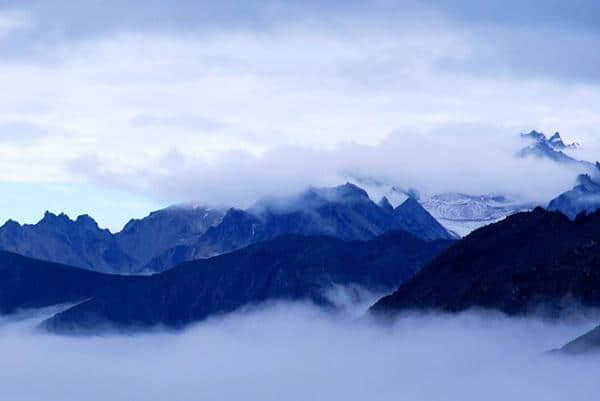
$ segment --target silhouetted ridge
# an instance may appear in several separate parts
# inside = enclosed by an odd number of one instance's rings
[[[404,232],[390,232],[369,241],[347,241],[321,236],[286,235],[213,258],[187,262],[163,273],[150,276],[135,276],[125,285],[111,287],[89,300],[55,316],[46,323],[53,331],[88,330],[94,332],[108,324],[128,329],[159,325],[179,327],[215,314],[230,312],[245,305],[271,300],[308,300],[318,305],[333,306],[325,293],[335,285],[356,285],[375,291],[390,290],[413,275],[425,263],[448,247],[452,241],[424,241]]]
[[[572,223],[564,214],[537,208],[530,212],[515,214],[500,222],[478,229],[454,245],[426,266],[413,278],[391,295],[383,298],[371,309],[376,313],[394,313],[410,309],[437,309],[447,311],[459,311],[474,307],[493,308],[509,314],[523,314],[535,311],[555,317],[567,309],[579,305],[593,307],[600,306],[600,212],[580,217]]]
[[[45,307],[51,305],[76,302],[85,300],[99,293],[105,287],[115,287],[129,279],[128,277],[103,274],[72,267],[29,258],[9,252],[0,251],[0,314],[8,314],[13,313],[21,309]]]

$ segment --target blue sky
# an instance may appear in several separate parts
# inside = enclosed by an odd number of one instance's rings
[[[547,196],[570,184],[568,176],[552,185],[547,166],[524,166],[502,158],[515,150],[510,137],[527,130],[561,131],[566,138],[583,142],[589,158],[599,149],[600,59],[600,3],[593,1],[302,1],[77,1],[0,1],[0,87],[5,95],[0,100],[0,187],[4,196],[0,220],[11,217],[24,222],[36,221],[47,209],[75,214],[86,212],[115,231],[129,219],[178,201],[244,206],[262,195],[296,190],[308,184],[332,184],[349,172],[388,178],[402,186],[422,186],[431,191],[454,189],[471,192],[498,190]],[[477,173],[488,160],[495,160],[486,178]],[[527,167],[527,179],[517,179]],[[448,152],[457,142],[466,144]],[[497,153],[486,153],[492,144]]]

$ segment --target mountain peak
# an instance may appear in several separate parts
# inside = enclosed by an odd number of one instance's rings
[[[301,197],[305,201],[320,201],[324,200],[328,202],[332,202],[337,203],[337,202],[360,201],[370,201],[370,197],[366,191],[358,186],[349,182],[345,183],[345,184],[333,187],[309,188]]]
[[[181,203],[173,204],[165,208],[153,213],[159,212],[172,211],[190,210],[195,211],[209,211],[212,209],[206,205],[202,203],[196,202],[187,202],[185,203]]]
[[[572,220],[578,215],[583,212],[588,213],[592,213],[600,208],[600,183],[596,182],[589,174],[580,174],[577,178],[577,185],[570,190],[563,193],[551,200],[548,206],[548,210],[555,211],[559,211],[568,217]]]
[[[408,197],[404,202],[394,209],[393,214],[394,220],[392,223],[392,229],[401,229],[410,232],[424,231],[423,228],[427,227],[427,235],[422,237],[423,239],[430,240],[442,238],[447,239],[451,239],[457,237],[444,228],[414,197]]]
[[[557,132],[552,135],[548,141],[549,144],[553,147],[559,149],[564,149],[568,147],[573,147],[576,145],[574,144],[570,144],[569,146],[565,145],[559,133]]]
[[[18,222],[12,219],[8,219],[5,223],[1,228],[19,228],[22,226]]]
[[[405,210],[418,209],[418,210],[422,209],[424,210],[420,203],[414,198],[410,196],[405,200],[405,201],[396,208],[396,210],[400,209]]]
[[[379,202],[378,201],[378,206],[388,212],[391,212],[395,209],[393,207],[386,196],[383,196]]]
[[[77,224],[92,228],[98,229],[99,228],[97,223],[92,217],[87,214],[84,214],[77,217],[76,222]]]
[[[354,184],[349,182],[344,183],[346,184],[336,187],[334,187],[334,191],[338,194],[344,197],[352,197],[357,196],[355,197],[370,198],[365,190]]]
[[[543,133],[533,130],[526,134],[521,133],[522,138],[532,139],[536,142],[533,146],[538,146],[543,145],[547,146],[553,150],[574,149],[580,147],[580,144],[575,142],[568,144],[564,143],[561,136],[559,132],[555,132],[549,139]]]
[[[57,215],[49,211],[46,211],[42,219],[39,223],[47,223],[68,222],[72,222],[70,218],[63,212]]]
[[[536,140],[537,141],[545,141],[547,140],[545,134],[542,133],[535,130],[532,130],[528,133],[522,133],[520,134],[522,138],[531,138]]]
[[[574,142],[569,144],[564,143],[559,133],[555,132],[548,140],[542,132],[532,131],[527,134],[520,133],[522,138],[533,139],[533,142],[519,151],[516,155],[517,157],[526,158],[532,156],[541,159],[548,159],[556,162],[577,165],[577,164],[587,169],[591,168],[592,164],[588,162],[575,159],[562,151],[566,149],[575,149],[581,146],[579,144]]]
[[[600,193],[600,185],[591,178],[590,175],[586,174],[582,174],[577,177],[577,184],[579,185],[588,192]]]

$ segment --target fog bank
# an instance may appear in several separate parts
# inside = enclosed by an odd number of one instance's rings
[[[41,333],[33,328],[39,319],[0,320],[0,373],[3,398],[9,400],[196,400],[338,400],[489,400],[526,399],[535,400],[596,399],[600,386],[597,376],[600,358],[572,358],[543,354],[546,350],[558,347],[593,326],[593,322],[555,324],[534,319],[510,319],[500,316],[469,313],[453,316],[415,316],[402,318],[389,328],[362,320],[356,321],[344,315],[327,315],[308,305],[279,304],[249,310],[206,322],[179,333],[160,332],[135,336],[63,337]]]

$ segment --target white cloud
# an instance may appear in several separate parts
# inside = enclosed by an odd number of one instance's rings
[[[30,330],[31,321],[11,322],[0,320],[0,367],[3,397],[12,400],[46,399],[51,400],[130,400],[139,398],[157,400],[229,400],[243,398],[249,400],[387,400],[523,400],[594,400],[600,388],[597,378],[599,358],[573,358],[548,355],[544,352],[559,346],[592,327],[593,322],[555,323],[531,319],[510,319],[491,313],[481,315],[468,313],[455,316],[414,316],[401,319],[392,327],[374,325],[366,321],[354,321],[341,316],[328,316],[308,306],[281,304],[248,311],[205,322],[180,333],[153,333],[130,336],[66,337],[48,335]]]
[[[241,151],[233,151],[216,155],[210,161],[175,151],[155,164],[152,169],[137,168],[124,172],[104,168],[109,164],[95,154],[72,160],[69,164],[70,171],[101,185],[118,187],[170,201],[194,200],[214,205],[246,207],[261,197],[276,194],[283,195],[295,193],[311,185],[322,186],[336,185],[355,178],[370,178],[408,190],[414,189],[424,194],[452,191],[475,194],[485,193],[504,194],[517,200],[545,203],[574,184],[577,170],[558,165],[549,161],[515,158],[516,150],[528,144],[508,131],[491,132],[491,127],[462,125],[457,127],[447,127],[443,132],[415,133],[411,131],[397,131],[377,145],[342,144],[332,149],[312,149],[295,146],[278,146],[259,155]]]

